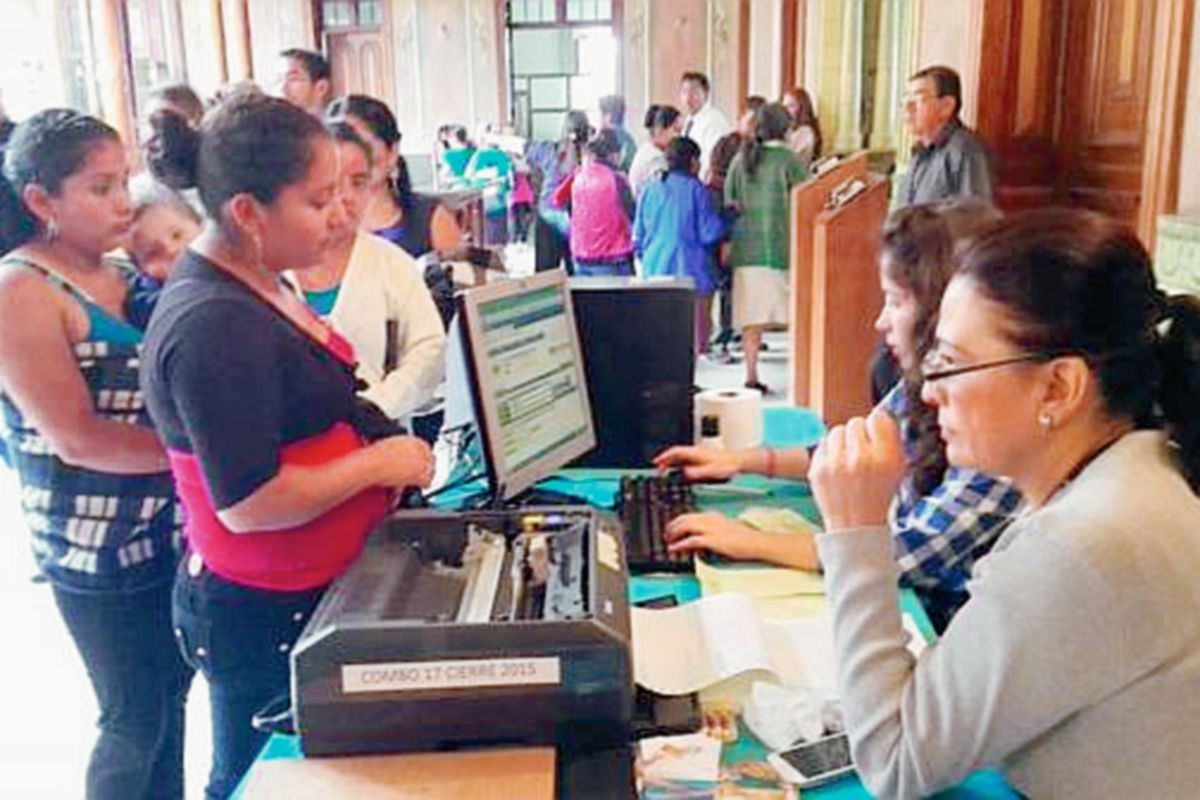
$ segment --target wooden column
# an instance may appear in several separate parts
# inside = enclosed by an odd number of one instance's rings
[[[216,64],[219,84],[223,85],[229,82],[229,71],[227,55],[224,19],[222,0],[209,0],[210,16],[210,30],[213,41],[214,64]]]
[[[136,130],[132,75],[129,62],[129,52],[124,0],[97,0],[93,7],[99,36],[96,53],[102,106],[104,117],[120,134],[123,142],[129,145],[136,144]]]
[[[229,73],[232,80],[250,80],[254,79],[249,10],[249,0],[232,0],[229,17]]]
[[[802,12],[800,0],[783,0],[781,16],[781,28],[782,32],[780,61],[781,67],[781,92],[802,84],[802,79],[798,78],[802,71],[796,67],[803,64],[803,42],[797,34],[799,27],[798,21]]]

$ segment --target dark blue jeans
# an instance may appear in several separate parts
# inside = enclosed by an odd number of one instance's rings
[[[324,588],[292,593],[253,589],[229,582],[205,569],[191,576],[186,557],[176,577],[173,603],[174,625],[185,660],[204,675],[209,685],[213,735],[213,763],[206,791],[206,800],[225,800],[234,790],[264,744],[268,735],[252,729],[251,718],[289,690],[289,652],[323,593]]]
[[[90,800],[181,800],[184,796],[183,767],[184,722],[186,699],[193,673],[180,658],[171,627],[170,583],[139,591],[116,594],[79,594],[54,587],[55,601],[85,664],[100,709],[99,736],[88,763],[86,797]]]

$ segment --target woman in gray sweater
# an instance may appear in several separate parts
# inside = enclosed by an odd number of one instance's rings
[[[1149,257],[1130,230],[1089,211],[1041,211],[1011,218],[983,234],[962,254],[960,269],[944,295],[935,348],[924,367],[924,399],[936,407],[950,463],[1010,477],[1026,497],[1027,508],[976,567],[967,600],[938,643],[916,660],[904,649],[886,510],[906,466],[895,422],[880,412],[832,430],[814,457],[810,478],[828,530],[817,541],[833,611],[839,682],[856,765],[866,785],[879,798],[920,797],[955,783],[979,767],[1000,765],[1016,788],[1031,797],[1196,797],[1200,776],[1200,498],[1200,306],[1194,298],[1165,298],[1155,287]]]

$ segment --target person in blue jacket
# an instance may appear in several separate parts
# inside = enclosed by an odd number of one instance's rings
[[[634,242],[645,276],[691,277],[696,287],[695,346],[697,355],[706,352],[710,332],[712,299],[716,286],[715,266],[712,262],[712,247],[724,234],[724,225],[717,209],[713,208],[707,190],[697,177],[700,160],[700,146],[689,138],[679,137],[669,145],[666,152],[668,171],[648,184],[640,197],[635,216]]]

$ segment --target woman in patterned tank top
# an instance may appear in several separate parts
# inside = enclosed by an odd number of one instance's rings
[[[170,589],[178,554],[178,520],[166,454],[147,417],[136,374],[142,332],[128,323],[125,308],[134,271],[103,255],[120,245],[132,222],[125,152],[115,131],[99,120],[67,110],[47,110],[17,127],[7,149],[0,207],[0,331],[0,432],[21,482],[23,511],[32,533],[34,556],[87,668],[100,709],[100,732],[87,772],[87,798],[183,798],[184,706],[192,674],[180,657],[171,628]]]

